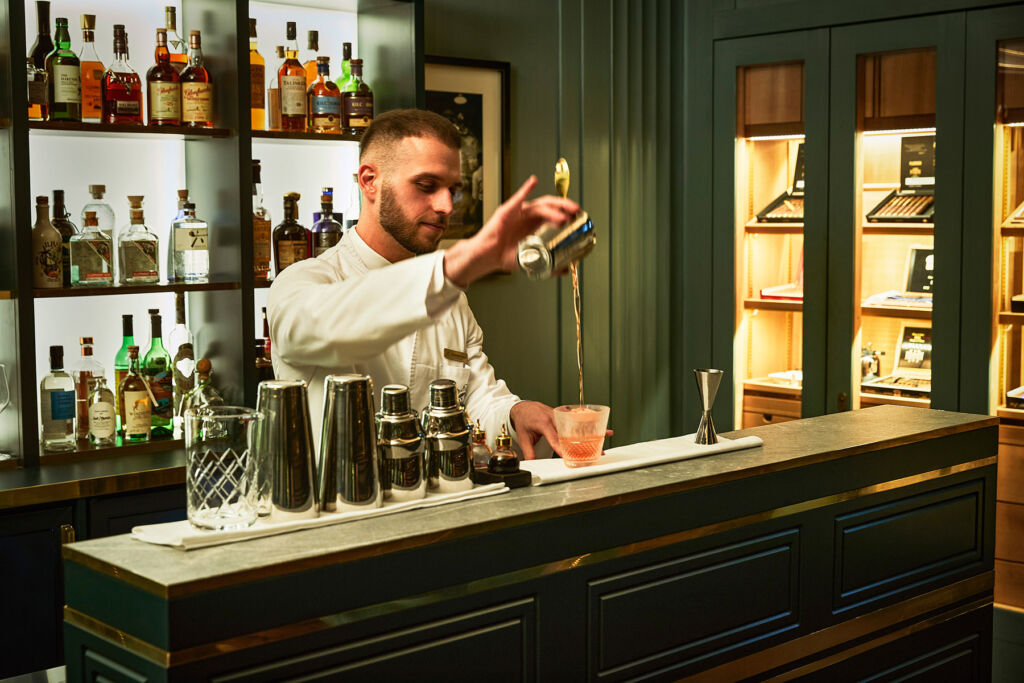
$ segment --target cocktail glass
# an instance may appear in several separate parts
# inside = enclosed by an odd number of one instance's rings
[[[599,461],[602,451],[610,410],[608,406],[586,404],[561,406],[554,409],[554,417],[559,439],[559,448],[565,465],[572,468],[593,465]]]

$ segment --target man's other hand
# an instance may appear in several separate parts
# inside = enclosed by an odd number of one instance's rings
[[[525,459],[530,460],[535,459],[535,452],[534,447],[541,437],[545,437],[554,451],[560,454],[558,437],[555,426],[552,408],[542,403],[535,401],[521,401],[513,406],[510,412],[510,419],[517,434],[517,438]]]

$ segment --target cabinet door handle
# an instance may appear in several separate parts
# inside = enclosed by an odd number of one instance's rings
[[[73,525],[69,524],[62,524],[60,527],[60,541],[61,545],[75,542],[76,538],[76,534]]]
[[[847,404],[848,398],[846,392],[840,392],[837,397],[837,410],[841,412],[847,410]]]

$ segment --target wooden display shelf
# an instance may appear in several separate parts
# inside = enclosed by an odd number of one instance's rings
[[[123,124],[111,124],[84,122],[45,121],[29,121],[29,130],[59,134],[73,133],[77,136],[82,134],[107,137],[112,136],[137,137],[156,136],[160,137],[175,136],[187,139],[194,139],[224,137],[229,137],[232,133],[229,129],[219,128],[199,128],[184,126],[154,126]]]
[[[932,309],[904,307],[896,306],[862,305],[861,312],[863,316],[874,316],[925,320],[930,320],[932,316]]]
[[[998,324],[1015,324],[1019,325],[1024,324],[1024,313],[1005,311],[1001,311],[998,315]]]
[[[329,142],[354,142],[358,143],[361,139],[361,135],[325,133],[300,132],[296,131],[281,131],[253,130],[252,135],[253,139],[283,141],[306,141]]]
[[[133,294],[166,293],[197,291],[235,290],[240,288],[240,282],[177,283],[163,283],[152,285],[116,285],[105,287],[85,287],[50,289],[34,289],[35,298],[63,298]]]
[[[861,391],[860,396],[861,407],[865,407],[879,405],[897,405],[911,407],[921,407],[926,408],[930,407],[930,399],[926,398],[920,398],[896,396],[870,393]]]
[[[934,233],[934,223],[900,223],[864,222],[862,225],[862,234],[869,235],[878,235],[929,236]]]
[[[802,312],[802,301],[780,300],[754,298],[744,299],[744,309],[753,309],[794,312]]]
[[[789,384],[773,381],[767,378],[756,378],[752,379],[744,380],[743,387],[745,392],[754,392],[768,394],[782,395],[799,399],[802,395],[802,387],[798,385]]]
[[[1010,408],[1004,404],[997,407],[996,414],[1001,420],[1008,420],[1016,422],[1024,422],[1024,409]]]
[[[12,292],[8,290],[0,290],[0,300],[8,300],[13,298]]]
[[[93,447],[87,439],[78,439],[77,450],[66,452],[40,452],[40,465],[47,465],[65,464],[114,457],[165,452],[184,448],[184,439],[163,438],[140,443],[101,447]]]
[[[264,288],[269,288],[273,284],[274,280],[270,279],[265,279],[263,280],[255,280],[253,287],[257,289]]]
[[[1003,237],[1024,237],[1024,227],[1008,226],[1005,225],[1000,228],[1000,235]]]
[[[747,233],[758,234],[803,234],[804,226],[803,222],[797,223],[759,222],[755,219],[746,224],[745,228]]]

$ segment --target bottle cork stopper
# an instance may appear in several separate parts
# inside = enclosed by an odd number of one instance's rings
[[[329,64],[330,58],[329,56],[318,56],[316,60],[318,65],[319,64]]]
[[[128,195],[127,198],[132,209],[140,209],[144,200],[144,195]]]
[[[82,30],[95,30],[96,15],[90,14],[82,14],[80,17],[81,25]]]
[[[101,198],[106,191],[105,185],[101,184],[94,184],[89,186],[89,193],[95,198]]]
[[[94,343],[92,337],[80,337],[79,340],[81,345],[91,345]]]
[[[212,369],[212,364],[208,359],[204,358],[198,361],[195,369],[198,374],[206,375],[210,373]]]
[[[36,200],[37,205],[48,205],[49,203],[49,198],[46,196],[38,196],[37,195]]]
[[[294,192],[289,192],[284,195],[284,199],[289,200],[298,201],[301,197],[300,193],[292,191]]]
[[[129,358],[137,358],[139,351],[139,346],[133,345],[128,347]]]
[[[284,47],[280,45],[276,45],[278,46],[275,46],[275,52],[277,57],[280,58],[284,58],[285,54],[284,53]]]
[[[184,201],[188,200],[189,196],[189,191],[186,189],[177,190],[177,195],[180,201]]]
[[[98,225],[98,220],[96,217],[96,212],[92,211],[86,211],[85,214],[85,226],[94,226]]]

